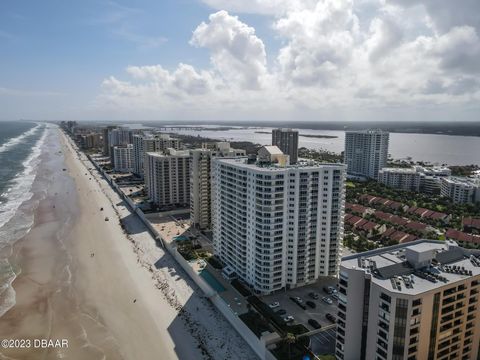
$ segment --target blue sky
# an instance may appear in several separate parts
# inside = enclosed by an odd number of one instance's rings
[[[480,47],[478,39],[479,22],[467,14],[477,11],[475,1],[465,0],[465,9],[452,8],[443,0],[437,3],[444,11],[436,11],[429,0],[422,0],[418,6],[399,5],[400,1],[376,0],[246,0],[241,2],[230,0],[213,0],[67,1],[53,0],[37,1],[3,0],[0,5],[0,119],[34,118],[39,119],[210,119],[254,119],[259,118],[314,119],[320,113],[327,117],[340,113],[343,120],[353,120],[356,116],[381,119],[394,112],[420,120],[430,116],[468,120],[478,115],[479,84],[480,69],[475,64]],[[424,72],[412,59],[421,57],[430,70]],[[444,16],[449,11],[454,13],[450,18]]]

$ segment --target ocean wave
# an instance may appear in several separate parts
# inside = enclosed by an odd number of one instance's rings
[[[0,259],[0,318],[11,308],[15,305],[16,294],[12,286],[12,284],[15,279],[17,275],[13,269],[10,263],[5,259]]]
[[[14,138],[12,138],[8,141],[2,145],[0,147],[0,153],[4,152],[8,150],[12,147],[20,143],[25,139],[30,136],[34,134],[40,126],[40,124],[37,124],[36,126],[32,128],[18,136]]]
[[[28,158],[22,163],[24,170],[20,173],[11,181],[11,185],[7,191],[2,196],[7,200],[0,205],[0,228],[6,224],[15,214],[20,205],[31,198],[33,195],[31,188],[36,175],[36,170],[40,160],[40,156],[47,133],[47,127],[44,127],[43,134],[37,141]]]

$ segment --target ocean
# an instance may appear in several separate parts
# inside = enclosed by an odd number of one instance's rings
[[[15,304],[15,293],[11,285],[20,270],[11,265],[8,260],[14,242],[27,234],[33,224],[33,212],[34,204],[26,204],[33,196],[32,187],[40,161],[40,157],[47,132],[47,125],[39,123],[15,121],[0,122],[0,317]]]

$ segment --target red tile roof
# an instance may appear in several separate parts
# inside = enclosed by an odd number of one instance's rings
[[[480,236],[478,236],[466,233],[453,229],[448,229],[446,233],[447,240],[448,239],[450,239],[455,240],[461,242],[465,242],[477,244],[480,244]]]
[[[414,221],[407,223],[405,226],[411,229],[420,231],[424,231],[427,227],[427,225],[423,223]]]
[[[466,226],[469,227],[473,228],[480,229],[480,218],[474,218],[470,217],[468,218],[464,218],[462,222],[464,227]]]

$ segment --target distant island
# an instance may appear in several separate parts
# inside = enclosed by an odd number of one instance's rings
[[[313,138],[338,138],[338,136],[326,135],[314,135],[300,134],[298,135],[302,137]],[[263,131],[255,131],[255,133],[264,134],[271,134],[271,132]]]

